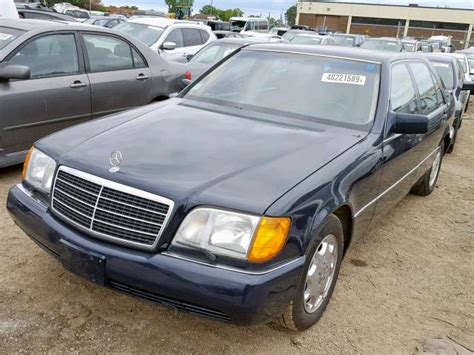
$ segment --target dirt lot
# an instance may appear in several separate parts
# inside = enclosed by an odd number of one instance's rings
[[[334,296],[322,320],[310,330],[299,334],[286,331],[273,324],[247,328],[223,324],[179,313],[93,285],[65,271],[60,264],[41,250],[14,225],[3,206],[0,213],[0,352],[85,352],[198,353],[215,352],[240,353],[412,353],[428,338],[445,335],[470,349],[474,349],[474,107],[471,103],[471,116],[465,118],[454,153],[445,157],[437,190],[428,198],[409,196],[402,201],[386,220],[352,248],[344,262]],[[4,205],[9,187],[19,181],[21,168],[0,169],[0,201]]]

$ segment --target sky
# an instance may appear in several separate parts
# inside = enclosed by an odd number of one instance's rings
[[[239,8],[244,11],[245,15],[261,15],[268,16],[268,13],[277,18],[296,2],[295,0],[212,0],[214,6],[221,9],[232,8]],[[410,3],[416,3],[420,5],[431,6],[443,6],[448,5],[451,7],[465,8],[474,9],[474,0],[374,0],[359,0],[353,2],[368,3],[382,3],[406,5]],[[167,12],[167,7],[164,0],[101,0],[107,5],[135,5],[142,9],[153,9]],[[211,0],[194,0],[193,12],[197,12],[204,5],[210,4]],[[344,0],[348,2],[349,0]]]

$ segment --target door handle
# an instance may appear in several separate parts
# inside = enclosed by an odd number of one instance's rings
[[[74,81],[74,83],[70,85],[70,88],[82,88],[87,86],[87,84],[80,81]]]
[[[136,78],[136,80],[147,80],[149,77],[143,74],[139,74]]]

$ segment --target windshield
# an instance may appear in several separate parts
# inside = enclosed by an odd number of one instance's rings
[[[232,31],[236,31],[240,32],[244,29],[247,22],[239,20],[240,21],[232,21],[230,22]]]
[[[22,35],[22,34],[26,32],[21,30],[5,27],[0,27],[0,49],[4,48],[4,47],[15,39]]]
[[[203,101],[236,108],[252,110],[304,120],[369,131],[375,114],[378,92],[380,66],[377,64],[299,54],[246,50],[236,54],[191,87],[183,98]]]
[[[320,44],[323,42],[323,38],[322,37],[312,36],[295,36],[290,42],[294,44]]]
[[[397,42],[396,41],[378,40],[370,39],[366,41],[361,45],[361,48],[377,50],[388,51],[393,51],[397,52],[401,50],[400,49]]]
[[[140,40],[149,46],[151,46],[156,43],[162,34],[164,30],[163,28],[149,25],[130,22],[125,22],[114,27],[114,31],[115,30],[128,34],[136,39]]]
[[[332,35],[335,40],[337,45],[351,47],[355,45],[355,39],[354,37],[342,36],[335,34]]]
[[[192,58],[190,62],[204,64],[208,65],[212,65],[216,63],[222,59],[230,54],[241,46],[241,44],[237,44],[223,43],[216,42],[209,45],[204,48],[200,51]]]
[[[454,73],[452,68],[450,64],[449,63],[441,62],[433,62],[433,64],[436,70],[442,79],[448,89],[454,89]]]

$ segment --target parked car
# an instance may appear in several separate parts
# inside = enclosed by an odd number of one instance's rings
[[[194,55],[189,57],[189,61],[186,65],[186,72],[185,77],[186,81],[183,86],[187,86],[189,82],[197,78],[208,70],[217,63],[240,48],[250,44],[269,42],[258,38],[246,37],[248,38],[227,38],[217,41],[211,42]]]
[[[324,36],[316,34],[300,34],[298,35],[297,35],[292,39],[290,41],[291,44],[295,44],[320,45],[333,45],[337,44],[335,39],[331,37],[326,35]]]
[[[314,31],[304,30],[294,29],[292,29],[288,31],[283,35],[281,36],[283,40],[288,41],[286,42],[291,42],[292,39],[297,36],[301,34],[317,35],[318,33]]]
[[[90,18],[88,11],[81,9],[66,9],[64,12],[65,15],[68,15],[76,19],[77,21],[82,22]]]
[[[34,19],[54,21],[60,21],[73,22],[77,23],[77,21],[74,17],[67,15],[51,11],[37,10],[30,9],[24,8],[17,8],[18,13],[20,18],[27,19]]]
[[[125,22],[125,20],[120,17],[110,16],[99,16],[97,17],[92,17],[83,22],[84,24],[88,24],[107,28],[112,28],[116,26],[121,23]]]
[[[416,40],[412,40],[404,39],[403,41],[402,39],[403,50],[407,52],[423,52],[422,44],[420,41]]]
[[[270,29],[269,32],[270,35],[279,36],[281,37],[282,36],[287,32],[289,31],[289,28],[285,27],[274,27]]]
[[[368,37],[369,36],[353,34],[338,33],[334,33],[330,35],[336,40],[336,44],[341,46],[352,47],[359,47]]]
[[[242,33],[250,33],[254,35],[268,33],[269,29],[269,23],[268,19],[264,18],[252,17],[230,17],[231,31]]]
[[[21,163],[30,145],[38,139],[63,128],[98,117],[166,98],[172,93],[180,90],[184,69],[183,65],[170,63],[157,55],[144,44],[126,35],[120,35],[107,29],[79,24],[67,24],[37,20],[10,20],[2,19],[0,23],[0,118],[0,167]]]
[[[464,72],[464,82],[467,83],[474,82],[474,78],[471,78],[470,72],[474,70],[474,67],[472,70],[470,64],[470,63],[466,54],[457,52],[453,53],[441,53],[444,55],[450,56],[456,58],[461,66]],[[471,91],[471,93],[474,93],[474,91]]]
[[[460,50],[455,52],[455,53],[459,53],[465,55],[467,59],[470,71],[469,73],[470,75],[471,80],[474,81],[474,51],[466,50]]]
[[[165,58],[169,60],[183,63],[187,61],[188,55],[193,55],[205,45],[217,39],[210,27],[187,21],[182,21],[159,17],[145,17],[132,19],[115,27],[114,30],[125,33],[137,39],[142,41],[155,51],[160,54]]]
[[[67,269],[98,284],[179,309],[220,320],[242,324],[261,323],[278,317],[284,326],[296,330],[308,329],[321,317],[334,290],[343,256],[352,243],[363,235],[410,191],[424,196],[434,192],[449,134],[446,98],[435,71],[424,57],[401,53],[372,52],[331,46],[300,46],[276,44],[258,44],[244,47],[180,93],[177,98],[65,130],[36,143],[24,167],[23,182],[10,189],[7,206],[16,223],[40,246],[62,262]]]
[[[382,37],[380,38],[370,38],[365,41],[361,44],[360,48],[376,50],[383,51],[400,52],[404,49],[401,40],[394,38],[388,38]]]
[[[467,110],[469,103],[469,98],[470,94],[469,90],[463,90],[464,78],[464,73],[458,61],[454,57],[437,54],[426,54],[426,56],[432,63],[438,73],[441,77],[447,89],[454,99],[454,108],[455,112],[453,124],[453,130],[452,134],[451,145],[447,147],[447,152],[450,153],[454,150],[454,145],[457,137],[458,131],[461,126],[463,113]]]

